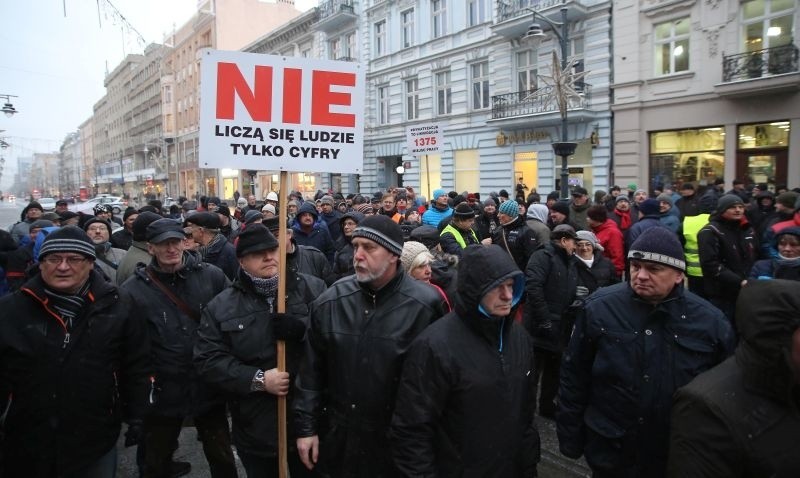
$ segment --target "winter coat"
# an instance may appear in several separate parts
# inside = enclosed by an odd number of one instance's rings
[[[741,287],[741,282],[747,278],[751,268],[757,257],[757,243],[753,229],[745,222],[724,220],[718,216],[712,216],[710,222],[698,232],[698,247],[701,266],[703,273],[705,289],[708,297],[723,300],[734,303]]]
[[[479,240],[491,238],[495,230],[500,227],[500,223],[496,213],[489,215],[483,212],[477,216],[474,227]]]
[[[300,226],[299,222],[296,221],[292,226],[293,239],[300,245],[315,247],[323,253],[330,264],[332,264],[335,252],[335,248],[334,243],[329,232],[315,223],[309,232],[304,231]]]
[[[141,419],[149,390],[149,365],[145,325],[141,315],[135,314],[131,296],[106,281],[98,271],[92,271],[86,305],[70,330],[57,312],[48,305],[44,282],[39,274],[34,275],[20,290],[0,300],[0,390],[13,394],[4,428],[6,436],[3,445],[4,463],[0,462],[0,475],[5,465],[5,476],[47,478],[75,472],[95,462],[117,444],[121,421]]]
[[[526,213],[527,220],[526,221],[527,226],[533,231],[538,243],[543,245],[550,242],[550,229],[547,225],[549,210],[546,205],[540,204],[531,204]]]
[[[30,243],[25,246],[21,246],[14,250],[0,252],[0,267],[5,269],[8,286],[11,291],[17,291],[28,279],[26,272],[30,266],[34,264],[34,257],[33,253],[34,243]]]
[[[675,206],[680,212],[682,218],[699,215],[701,211],[697,194],[694,194],[690,196],[683,196],[675,202]],[[704,210],[704,212],[713,212],[713,209],[709,210]]]
[[[662,226],[668,229],[672,232],[678,234],[681,224],[680,218],[672,213],[672,208],[668,211],[660,214],[659,219]]]
[[[797,210],[790,218],[773,224],[766,228],[763,236],[763,240],[761,248],[762,254],[762,258],[777,257],[777,251],[774,240],[777,235],[784,229],[788,227],[800,227],[800,210]]]
[[[320,453],[317,470],[333,475],[369,478],[396,476],[386,435],[390,421],[403,362],[413,339],[432,322],[443,315],[442,298],[433,288],[412,278],[399,267],[395,277],[379,291],[373,291],[350,276],[336,282],[311,304],[310,322],[304,360],[296,382],[297,394],[294,403],[294,421],[298,438],[319,435]]]
[[[446,209],[439,209],[435,203],[431,203],[431,207],[422,215],[421,221],[423,225],[430,225],[438,228],[440,222],[448,217],[452,216],[453,209],[448,206]]]
[[[239,269],[239,263],[236,255],[235,248],[231,243],[226,240],[218,240],[208,249],[203,258],[203,262],[214,265],[222,270],[227,278],[231,280],[235,278]]]
[[[340,278],[354,273],[353,258],[353,249],[351,239],[342,234],[336,242],[336,252],[334,256],[333,270],[332,271],[333,281],[337,280]],[[340,225],[348,218],[358,224],[364,219],[364,215],[360,212],[352,211],[341,216]]]
[[[616,273],[614,265],[599,251],[595,251],[594,256],[594,260],[591,267],[577,257],[574,260],[577,277],[577,285],[588,288],[589,294],[600,288],[609,286],[619,282],[620,278]]]
[[[147,249],[147,243],[143,241],[134,241],[121,261],[116,272],[118,285],[122,284],[134,273],[138,263],[148,264],[152,258]]]
[[[277,367],[276,341],[272,326],[272,314],[277,311],[277,305],[256,294],[250,278],[240,271],[236,281],[212,300],[204,310],[194,349],[194,362],[201,379],[226,392],[232,420],[233,443],[240,452],[263,457],[275,457],[278,451],[277,422],[277,397],[267,392],[253,392],[250,387],[257,370],[267,371]],[[286,280],[286,314],[299,318],[307,324],[309,304],[326,289],[323,280],[303,274],[288,272]],[[294,379],[302,357],[302,344],[286,340],[286,369]],[[290,387],[289,406],[292,398],[292,391]]]
[[[562,316],[574,300],[577,284],[577,278],[573,256],[568,256],[565,250],[551,243],[531,255],[525,271],[527,298],[523,318],[523,324],[533,338],[533,342],[536,347],[558,352],[563,348],[562,337],[564,336]]]
[[[333,242],[335,243],[339,240],[342,235],[341,222],[342,217],[343,217],[342,213],[335,209],[328,214],[320,214],[320,219],[325,222],[328,228],[329,233]]]
[[[643,217],[633,224],[629,230],[626,239],[625,249],[629,251],[634,241],[646,230],[653,227],[663,227],[660,221],[659,214],[649,215]]]
[[[574,230],[590,230],[588,225],[587,218],[588,208],[592,206],[591,201],[587,201],[586,203],[580,206],[575,205],[574,203],[570,203],[569,213],[569,218],[570,222],[577,226]]]
[[[497,247],[470,246],[464,256],[483,254],[468,266],[460,269],[456,310],[428,327],[414,342],[404,365],[390,435],[395,462],[403,477],[439,477],[490,476],[498,478],[534,477],[539,454],[539,437],[533,414],[536,392],[532,345],[526,331],[513,320],[514,310],[506,317],[489,316],[479,308],[483,295],[510,277],[515,279],[513,306],[517,306],[524,293],[524,277],[506,252]]]
[[[604,249],[603,255],[611,261],[614,266],[617,277],[621,277],[625,271],[625,257],[624,236],[615,222],[608,218],[604,223],[592,229],[597,238],[598,242]]]
[[[182,417],[201,415],[224,401],[218,390],[203,383],[197,375],[193,362],[193,348],[197,339],[196,332],[201,311],[213,298],[230,284],[221,269],[199,260],[197,255],[184,252],[184,267],[176,273],[160,273],[155,267],[155,259],[147,266],[140,264],[133,275],[120,287],[137,299],[137,312],[147,320],[152,361],[155,374],[153,398],[148,412],[159,416]],[[184,301],[197,317],[190,317],[162,292],[148,276],[148,271],[152,272],[173,294]]]
[[[125,250],[119,249],[112,247],[110,243],[105,243],[105,247],[95,245],[95,249],[97,256],[95,263],[112,283],[119,284],[117,280],[117,270],[121,262],[126,254]]]
[[[722,194],[716,186],[709,186],[700,198],[699,201],[699,205],[700,211],[710,211],[712,212],[716,210],[718,202]]]
[[[133,233],[126,228],[122,228],[113,233],[110,238],[110,242],[114,248],[121,249],[127,251],[131,246],[133,242]]]
[[[496,230],[492,238],[492,243],[498,245],[510,255],[521,271],[525,270],[530,256],[537,250],[543,247],[547,243],[539,243],[535,234],[526,224],[522,215],[519,215],[511,222],[502,226]]]
[[[328,285],[332,284],[337,279],[333,273],[331,265],[324,254],[319,250],[314,247],[297,245],[293,239],[294,251],[291,253],[287,253],[287,269],[297,273],[301,273],[322,279]]]
[[[464,248],[472,244],[478,244],[479,241],[474,230],[470,228],[468,231],[464,231],[449,223],[440,234],[440,245],[443,252],[460,257]]]
[[[669,416],[674,391],[697,375],[725,360],[733,352],[733,338],[730,325],[717,308],[678,285],[664,301],[655,305],[640,299],[626,282],[597,290],[588,298],[579,313],[561,368],[557,421],[557,431],[561,453],[571,458],[585,457],[590,467],[603,475],[625,478],[663,477],[668,453]]]
[[[800,326],[797,313],[800,308],[800,283],[792,281],[759,282],[748,285],[737,305],[745,319],[738,324],[741,338],[734,357],[695,378],[692,382],[677,391],[672,411],[672,430],[670,440],[669,476],[749,478],[800,476],[800,442],[796,438],[800,425],[798,388],[786,358],[792,333]]]

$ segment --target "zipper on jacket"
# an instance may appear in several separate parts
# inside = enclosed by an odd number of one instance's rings
[[[505,373],[505,363],[503,350],[504,346],[503,339],[503,331],[506,319],[507,318],[503,318],[500,325],[499,341],[499,345],[498,349],[501,366],[501,372]]]
[[[68,332],[66,332],[63,343],[62,349],[65,349],[69,343],[70,341],[70,333]]]
[[[162,312],[163,319],[165,326],[167,323],[167,317],[166,312]]]

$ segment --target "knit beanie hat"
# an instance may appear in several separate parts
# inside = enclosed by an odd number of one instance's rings
[[[247,199],[243,197],[240,197],[237,201],[237,207],[239,207],[241,208],[246,206],[247,204]]]
[[[498,205],[496,200],[492,197],[488,197],[483,203],[484,207],[487,206],[492,206],[496,208]]]
[[[440,197],[444,195],[446,195],[446,191],[443,189],[437,189],[432,192],[433,201],[435,201]]]
[[[276,214],[276,209],[274,205],[270,204],[266,204],[262,207],[261,212],[271,212],[272,214]]]
[[[374,213],[374,210],[370,203],[362,203],[354,206],[353,207],[354,210],[361,213],[365,215],[370,215]]]
[[[43,212],[43,208],[39,202],[35,201],[31,201],[25,208],[24,211],[26,212],[31,209],[38,209]]]
[[[230,210],[228,206],[224,204],[219,206],[215,212],[221,215],[228,216],[230,216]]]
[[[401,253],[400,259],[403,267],[406,272],[410,272],[415,258],[423,253],[430,254],[428,249],[423,243],[415,241],[408,241],[403,244],[402,255]]]
[[[135,214],[139,214],[139,213],[136,209],[132,207],[128,207],[124,212],[123,217],[123,222],[127,220],[131,215]]]
[[[569,216],[569,206],[567,202],[561,201],[559,200],[554,203],[551,207],[552,212],[553,211],[558,212],[566,216]]]
[[[673,204],[672,197],[670,194],[666,193],[661,193],[663,194],[658,195],[656,199],[659,203],[663,201],[668,203],[671,205]]]
[[[396,256],[402,256],[403,238],[403,234],[401,229],[397,223],[387,216],[383,215],[373,215],[365,218],[354,230],[352,237],[361,237],[372,240],[380,245]]]
[[[83,228],[85,232],[91,225],[95,223],[99,223],[105,226],[107,229],[110,238],[112,233],[112,229],[110,224],[107,220],[95,217],[92,217],[84,223]]]
[[[248,225],[253,223],[256,219],[261,218],[263,218],[262,213],[256,210],[250,210],[245,214],[244,219],[244,224]]]
[[[134,220],[132,228],[133,230],[133,240],[142,242],[146,240],[146,230],[148,225],[157,220],[162,219],[162,216],[153,212],[147,211],[139,213],[138,217]]]
[[[637,191],[638,189],[637,184],[635,183],[630,183],[627,185],[627,189],[633,191]]]
[[[499,196],[507,199],[509,198],[509,194],[505,189],[501,189],[498,194]]]
[[[89,237],[83,230],[76,226],[65,226],[49,234],[42,243],[42,246],[39,252],[39,260],[51,253],[57,253],[68,252],[80,254],[92,260],[96,260],[95,248],[94,244]]]
[[[236,248],[236,256],[240,258],[247,254],[253,253],[276,248],[279,244],[277,239],[266,227],[261,224],[250,224],[238,237]]]
[[[785,207],[794,210],[796,202],[800,196],[797,192],[792,191],[787,191],[777,196],[776,203],[779,203]]]
[[[39,219],[30,224],[29,229],[31,230],[36,228],[40,229],[48,227],[53,227],[54,223],[52,221],[44,219]]]
[[[576,232],[578,242],[582,240],[587,241],[591,243],[594,249],[602,252],[604,249],[593,232],[584,230],[581,230]]]
[[[685,271],[686,267],[684,251],[675,233],[664,227],[657,226],[647,229],[633,242],[627,257],[631,259],[660,263],[672,267],[681,271]]]
[[[742,205],[744,204],[742,200],[738,195],[732,194],[725,194],[718,200],[717,207],[715,211],[716,214],[721,214],[725,212],[729,208],[738,204]]]
[[[648,194],[646,190],[644,189],[638,189],[634,191],[634,196],[638,195],[640,193],[644,193],[646,195]]]
[[[323,204],[327,204],[331,206],[335,206],[335,202],[332,196],[328,195],[326,195],[321,198],[321,203]]]
[[[615,201],[615,204],[623,201],[630,203],[630,199],[625,195],[621,195],[617,197]]]
[[[658,215],[660,211],[660,206],[659,202],[655,199],[650,198],[645,200],[640,203],[638,207],[640,212],[642,212],[645,216],[652,215]]]
[[[465,202],[460,202],[455,208],[452,215],[456,218],[463,219],[475,218],[475,212],[473,208],[469,204]]]
[[[519,207],[518,203],[514,200],[508,200],[501,203],[498,209],[498,212],[512,217],[517,217],[519,214]]]

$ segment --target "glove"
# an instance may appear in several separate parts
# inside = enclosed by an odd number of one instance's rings
[[[275,313],[272,321],[273,333],[276,339],[276,340],[293,341],[298,342],[302,340],[306,331],[306,326],[304,322],[300,317],[282,313]]]
[[[125,434],[125,440],[124,445],[126,448],[139,444],[143,436],[143,425],[141,420],[131,420],[128,424],[127,430]]]
[[[577,286],[576,289],[576,298],[581,299],[586,297],[589,295],[589,291],[587,287],[583,286]]]

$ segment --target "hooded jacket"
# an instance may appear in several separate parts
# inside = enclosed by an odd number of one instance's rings
[[[746,279],[757,257],[758,248],[755,233],[746,221],[734,221],[722,219],[719,215],[711,216],[711,221],[698,232],[698,247],[700,262],[703,273],[705,290],[709,298],[723,300],[734,304],[741,288],[741,282]]]
[[[272,314],[277,311],[277,306],[256,293],[248,276],[240,271],[236,281],[212,300],[203,312],[194,349],[194,362],[199,374],[205,382],[212,384],[228,393],[228,407],[231,413],[233,427],[233,442],[239,451],[255,456],[275,457],[278,450],[277,423],[277,397],[267,392],[251,392],[252,380],[258,370],[266,371],[277,367],[276,341],[272,325]],[[286,313],[307,322],[309,304],[326,289],[321,279],[288,271],[286,279]],[[302,343],[286,341],[287,370],[294,378],[302,356]],[[291,404],[292,393],[291,388],[289,398]]]
[[[800,281],[755,281],[743,290],[737,304],[737,324],[741,339],[735,355],[717,367],[700,375],[676,393],[672,414],[672,430],[670,442],[669,476],[751,478],[800,476],[800,443],[797,439],[797,432],[800,428],[800,386],[794,377],[789,362],[792,335],[800,328]]]
[[[532,412],[536,397],[536,382],[533,370],[533,350],[527,333],[513,318],[516,306],[524,295],[524,277],[508,254],[497,246],[468,246],[460,266],[455,310],[426,329],[414,342],[404,365],[390,435],[394,457],[401,476],[416,477],[445,477],[490,476],[500,478],[533,477],[539,458],[539,437]],[[514,280],[511,314],[504,317],[489,316],[480,303],[486,294],[509,278]]]
[[[334,257],[333,272],[335,280],[354,273],[353,258],[353,248],[351,242],[351,238],[346,236],[342,233],[337,243],[337,250]],[[356,211],[352,211],[342,215],[340,222],[340,229],[344,229],[342,226],[345,220],[349,219],[358,224],[364,219],[364,215]]]
[[[413,339],[432,322],[443,315],[443,299],[436,290],[406,274],[399,265],[394,278],[380,290],[374,291],[358,282],[354,274],[337,281],[312,303],[309,314],[310,322],[304,360],[296,381],[297,394],[293,405],[295,426],[298,438],[319,435],[320,445],[318,469],[333,476],[373,478],[396,476],[386,436],[388,430],[403,362]]]
[[[615,222],[611,219],[607,219],[604,223],[592,229],[596,236],[598,241],[604,250],[603,254],[613,263],[617,277],[622,277],[625,267],[625,257],[624,236]]]
[[[562,316],[574,300],[577,284],[577,276],[573,257],[568,255],[564,249],[553,245],[552,241],[543,248],[535,252],[531,257],[525,270],[527,298],[523,318],[523,324],[533,338],[534,345],[550,351],[560,351],[563,346]]]
[[[305,201],[298,211],[298,216],[304,213],[310,213],[315,221],[311,228],[311,230],[307,232],[302,228],[297,218],[292,225],[292,232],[294,240],[301,245],[314,247],[323,252],[331,266],[333,263],[335,248],[334,243],[330,233],[327,228],[327,223],[324,227],[318,222],[319,215],[313,203]]]
[[[514,220],[496,229],[492,238],[492,243],[498,245],[508,253],[516,263],[518,267],[522,272],[525,268],[531,255],[537,250],[547,244],[538,242],[537,236],[526,224],[523,216],[518,215]]]
[[[4,426],[5,439],[2,444],[5,463],[0,462],[0,475],[5,467],[5,476],[47,478],[75,472],[95,462],[116,445],[121,421],[141,419],[150,387],[149,380],[150,369],[144,320],[133,312],[134,305],[130,296],[105,280],[100,272],[93,270],[90,276],[91,283],[85,306],[70,330],[55,310],[49,306],[43,279],[37,273],[18,291],[0,300],[0,391],[13,394]]]
[[[527,226],[533,231],[538,243],[543,245],[550,242],[550,229],[547,224],[549,214],[549,210],[547,206],[543,204],[531,204],[526,213],[527,220],[526,221]]]
[[[185,252],[183,268],[175,273],[160,272],[155,266],[156,258],[149,265],[139,264],[134,274],[120,287],[137,299],[137,313],[144,317],[148,326],[151,355],[155,376],[149,411],[160,416],[181,417],[201,415],[224,401],[218,391],[203,383],[198,376],[192,360],[192,354],[199,321],[187,315],[154,284],[146,272],[151,271],[173,294],[184,301],[199,318],[201,310],[218,294],[228,286],[229,282],[220,268],[200,261],[197,254]]]

